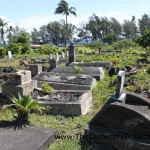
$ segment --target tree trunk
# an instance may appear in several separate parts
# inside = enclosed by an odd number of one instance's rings
[[[66,15],[66,33],[65,42],[65,46],[66,48],[67,40],[67,32],[68,34],[67,29],[67,13]]]

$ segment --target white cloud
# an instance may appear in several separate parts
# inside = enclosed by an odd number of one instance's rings
[[[14,22],[10,19],[4,16],[0,16],[0,18],[1,18],[8,22],[8,24],[14,26],[15,28],[16,24],[21,28],[25,28],[26,29],[30,32],[31,32],[33,28],[37,28],[38,29],[43,25],[45,25],[49,23],[50,22],[56,21],[60,21],[61,19],[65,19],[65,16],[61,15],[52,15],[50,16],[31,16],[27,18],[21,19],[16,22]],[[120,23],[123,23],[123,20],[127,19],[131,20],[132,19],[132,15],[126,15],[126,13],[121,12],[117,12],[118,11],[114,12],[111,12],[110,14],[110,12],[106,14],[95,14],[100,17],[104,17],[105,16],[109,18],[112,17],[116,18]],[[73,24],[79,27],[80,23],[83,22],[87,22],[90,16],[92,16],[92,14],[88,14],[83,16],[78,16],[76,17],[72,15],[71,14],[68,18],[68,22]],[[140,16],[136,16],[135,15],[136,19],[140,18]]]

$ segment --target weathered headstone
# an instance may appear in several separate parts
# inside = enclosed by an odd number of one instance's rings
[[[52,54],[50,52],[49,57],[49,59],[52,59]]]
[[[72,62],[76,62],[76,49],[73,43],[71,43],[69,47],[69,63]]]
[[[42,72],[42,65],[40,64],[31,64],[29,67],[30,72],[31,70],[31,75],[34,76]]]
[[[62,50],[62,54],[61,58],[64,58],[64,52]]]
[[[117,78],[116,94],[115,92],[116,99],[117,98],[119,98],[123,92],[124,81],[125,77],[125,72],[123,71],[119,71]]]
[[[8,58],[11,59],[12,59],[12,52],[10,51],[8,51]]]
[[[66,51],[66,57],[69,57],[69,53],[70,52]]]
[[[59,56],[57,52],[56,55],[56,60],[59,60]]]
[[[58,66],[59,65],[59,61],[58,60],[53,58],[54,59],[50,59],[50,68],[54,68]]]

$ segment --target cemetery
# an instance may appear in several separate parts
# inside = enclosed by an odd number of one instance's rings
[[[32,16],[30,19],[25,19],[28,23],[27,27],[33,25],[33,21],[39,29],[33,28],[30,34],[27,29],[18,27],[18,23],[14,28],[13,22],[5,21],[6,16],[1,15],[0,20],[0,117],[0,150],[146,150],[150,149],[150,44],[150,30],[149,28],[150,16],[145,13],[141,18],[133,16],[129,19],[126,19],[121,23],[113,17],[108,18],[107,16],[101,17],[94,14],[84,21],[77,26],[71,23],[81,19],[70,19],[70,13],[76,17],[76,8],[70,7],[65,0],[61,0],[52,15],[62,14],[66,18],[59,21],[53,21],[54,16],[50,19],[48,23],[40,27],[39,25],[49,19]],[[45,2],[42,2],[31,8],[37,13],[36,9],[42,14],[42,8],[46,9],[46,5],[42,6]],[[92,4],[97,4],[93,1],[91,4],[91,10],[96,11]],[[143,2],[143,9],[147,5]],[[18,21],[20,25],[23,19]],[[18,16],[23,13],[17,12]],[[38,9],[37,5],[42,4]],[[23,10],[23,5],[19,7]],[[120,9],[123,9],[123,5],[121,5]],[[15,5],[19,5],[16,1]]]
[[[143,77],[140,76],[138,80],[132,81],[133,75],[135,76],[139,75],[139,71],[144,65],[139,66],[139,64],[132,66],[116,67],[112,61],[76,62],[76,50],[72,42],[69,48],[68,58],[66,57],[65,61],[60,61],[58,54],[55,54],[57,58],[53,58],[52,55],[49,55],[49,67],[46,72],[43,72],[43,63],[37,62],[28,65],[26,70],[18,70],[15,72],[14,68],[10,67],[1,68],[1,79],[3,80],[2,88],[2,92],[0,95],[0,101],[1,105],[11,105],[12,102],[9,100],[9,96],[18,96],[18,92],[22,96],[30,94],[32,98],[38,100],[38,104],[42,107],[51,107],[43,111],[45,115],[38,116],[40,117],[44,117],[53,115],[62,117],[71,116],[75,118],[82,115],[89,121],[84,122],[84,125],[75,123],[75,126],[82,126],[77,128],[80,130],[82,129],[82,136],[87,136],[92,135],[95,137],[106,137],[101,139],[97,138],[91,142],[96,142],[96,146],[109,149],[117,149],[124,148],[128,149],[149,148],[147,144],[147,140],[137,140],[129,137],[134,137],[138,136],[143,137],[150,134],[149,127],[150,126],[149,119],[149,112],[150,104],[149,100],[150,96],[150,92],[146,89],[149,85],[145,85],[145,79],[149,79],[148,76]],[[50,125],[50,128],[37,127],[33,127],[27,124],[25,126],[21,124],[21,130],[12,130],[12,128],[16,128],[18,127],[15,122],[5,121],[0,122],[0,129],[2,134],[1,139],[5,138],[11,148],[13,144],[14,149],[19,149],[20,144],[24,150],[24,143],[28,141],[28,135],[32,139],[33,137],[33,141],[30,145],[29,149],[38,149],[41,147],[44,149],[48,147],[53,143],[55,143],[55,137],[58,133],[57,128]],[[12,139],[13,134],[18,135],[20,131],[25,138],[22,142]],[[43,93],[42,85],[45,83],[52,88],[52,93]],[[139,85],[143,91],[141,91],[138,86],[133,94],[130,88],[138,85],[139,81],[143,81],[145,86]],[[95,91],[102,96],[99,97],[100,101],[94,102],[93,100],[95,96]],[[93,106],[100,112],[91,112],[91,107],[94,111]],[[105,97],[106,101],[102,104],[98,103]],[[148,60],[137,59],[137,62],[144,61],[148,62]],[[39,144],[35,144],[38,140],[43,140],[43,145],[41,141]],[[106,88],[110,88],[112,90],[108,94]],[[12,131],[9,130],[6,132],[5,128],[9,127]],[[111,139],[110,137],[116,136],[119,138]],[[2,143],[2,147],[9,147]],[[99,110],[98,107],[102,105],[104,106]],[[112,79],[115,75],[116,80]],[[105,88],[103,84],[108,85]],[[67,129],[60,130],[59,129],[59,132]],[[36,134],[38,138],[34,138]],[[61,66],[62,62],[65,65]],[[21,137],[17,136],[18,140]],[[111,54],[104,54],[108,56]],[[14,146],[13,143],[17,143]]]

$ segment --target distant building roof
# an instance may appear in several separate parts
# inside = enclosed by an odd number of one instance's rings
[[[33,47],[40,47],[42,45],[38,44],[32,44],[30,45],[31,49]]]

